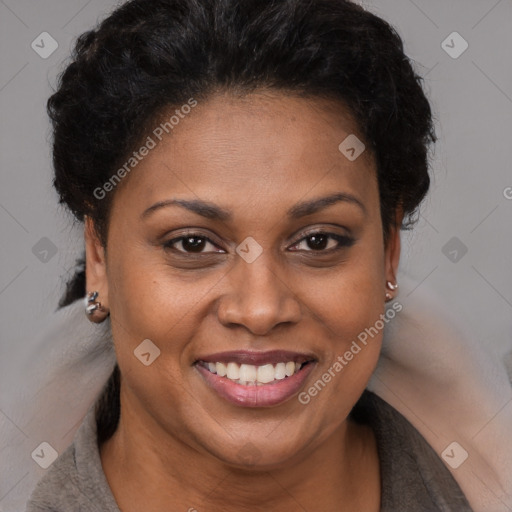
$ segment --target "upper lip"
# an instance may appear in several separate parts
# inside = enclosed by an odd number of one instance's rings
[[[311,354],[288,351],[284,350],[260,351],[253,351],[241,350],[239,351],[228,351],[202,356],[197,358],[196,362],[201,361],[215,363],[219,362],[224,363],[234,362],[238,364],[249,364],[259,366],[267,364],[276,364],[280,362],[288,362],[292,361],[301,364],[310,361],[314,361],[317,359]]]

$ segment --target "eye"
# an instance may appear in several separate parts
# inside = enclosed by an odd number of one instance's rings
[[[332,252],[340,249],[343,247],[350,247],[355,242],[352,238],[334,233],[320,232],[310,233],[309,234],[291,247],[292,250],[304,250],[307,252]]]
[[[187,254],[192,253],[192,254],[211,253],[223,253],[226,252],[216,246],[210,239],[203,235],[196,233],[191,233],[178,237],[177,237],[164,243],[164,247],[181,253]],[[209,246],[211,246],[214,250],[203,250]]]

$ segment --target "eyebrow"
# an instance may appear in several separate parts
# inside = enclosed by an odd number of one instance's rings
[[[352,194],[346,193],[336,193],[331,195],[300,203],[292,207],[286,214],[291,218],[296,219],[313,214],[327,207],[340,202],[345,202],[356,205],[362,210],[365,215],[367,214],[366,208],[362,201]]]
[[[141,218],[143,219],[160,209],[172,206],[179,206],[211,220],[228,221],[232,220],[233,216],[230,211],[223,209],[212,203],[200,200],[168,199],[170,200],[159,201],[148,208],[142,213]],[[345,202],[356,205],[362,210],[365,215],[368,214],[366,208],[362,202],[358,198],[351,194],[347,193],[336,193],[331,195],[296,204],[287,211],[287,216],[292,219],[296,219],[311,215],[327,207],[340,202]]]

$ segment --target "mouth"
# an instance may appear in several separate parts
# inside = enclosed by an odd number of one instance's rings
[[[237,352],[227,352],[206,356],[197,360],[194,365],[209,387],[226,400],[237,405],[247,407],[268,407],[278,405],[288,400],[298,392],[317,361],[314,357],[310,355],[284,351],[254,352],[241,351]]]

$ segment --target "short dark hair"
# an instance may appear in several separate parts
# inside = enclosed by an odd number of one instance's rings
[[[57,90],[48,101],[48,111],[53,127],[54,184],[61,200],[81,222],[86,214],[92,218],[102,242],[106,246],[110,205],[115,190],[100,200],[92,192],[108,180],[165,111],[171,107],[183,105],[190,97],[205,101],[219,90],[241,95],[263,89],[340,101],[356,120],[365,144],[373,153],[376,162],[384,242],[400,208],[405,213],[403,228],[413,224],[414,216],[429,187],[428,158],[430,144],[436,141],[430,105],[423,90],[421,81],[404,52],[401,37],[387,22],[349,0],[130,0],[119,7],[95,28],[78,37],[70,62],[60,76]],[[83,270],[70,285],[61,306],[85,295]]]

